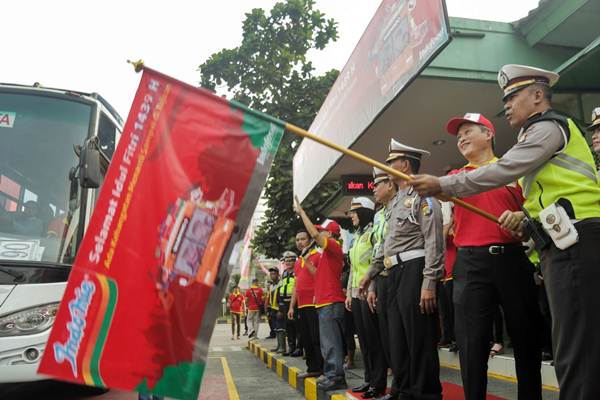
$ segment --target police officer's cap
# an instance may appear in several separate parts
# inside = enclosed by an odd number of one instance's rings
[[[591,120],[591,125],[587,127],[587,131],[592,131],[596,129],[596,128],[600,126],[600,107],[596,107],[593,111],[592,113]]]
[[[558,82],[559,76],[557,73],[539,68],[522,65],[510,64],[502,66],[498,74],[498,84],[504,92],[503,99],[504,101],[510,95],[518,91],[535,83],[540,83],[552,87]]]
[[[271,267],[267,270],[270,272],[280,273],[279,272],[279,270],[275,267]]]
[[[389,154],[386,160],[388,163],[396,159],[401,158],[411,158],[420,161],[423,155],[429,155],[430,152],[420,149],[405,145],[399,142],[394,139],[391,139],[389,147]]]
[[[375,205],[373,201],[366,197],[356,197],[352,199],[351,206],[349,211],[357,210],[358,209],[363,208],[373,210],[375,209]]]
[[[376,167],[373,167],[373,173],[374,183],[375,185],[383,181],[389,180],[389,175],[384,171]]]
[[[293,258],[295,259],[297,258],[297,254],[291,251],[285,251],[283,254],[283,258],[284,260],[289,258]]]

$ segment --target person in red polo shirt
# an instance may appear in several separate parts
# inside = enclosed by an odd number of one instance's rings
[[[249,335],[249,339],[258,336],[259,320],[259,310],[262,305],[263,299],[263,289],[258,286],[258,280],[253,278],[251,287],[246,291],[245,295],[248,314],[247,319],[248,317],[251,327],[251,331]]]
[[[478,400],[486,398],[487,368],[493,319],[499,304],[505,312],[506,325],[514,346],[518,384],[518,400],[541,400],[541,344],[540,339],[541,315],[535,298],[534,268],[528,259],[519,237],[496,224],[459,206],[454,206],[454,242],[458,250],[453,272],[453,298],[455,309],[455,330],[459,353],[462,378],[466,400]],[[447,125],[447,132],[457,137],[457,149],[469,163],[462,168],[449,173],[454,174],[474,169],[498,161],[493,152],[495,130],[491,122],[481,114],[468,113],[461,117],[452,118]],[[523,200],[521,189],[514,184],[463,198],[468,203],[499,216],[508,210],[519,211]]]
[[[241,294],[239,286],[235,286],[229,297],[227,305],[229,306],[232,320],[232,340],[234,340],[236,336],[235,333],[237,325],[237,339],[240,340],[240,324],[241,316],[244,312],[244,296]]]
[[[296,282],[288,316],[289,319],[293,319],[296,310],[299,314],[298,324],[306,357],[307,372],[298,375],[299,378],[316,377],[321,376],[323,369],[323,360],[320,349],[319,328],[318,317],[314,302],[314,294],[315,280],[314,275],[310,273],[306,265],[309,263],[317,267],[321,255],[315,241],[310,238],[309,233],[305,231],[301,231],[296,234],[296,244],[297,248],[301,253],[296,262],[294,268],[296,278]]]
[[[314,300],[318,315],[321,353],[324,360],[324,375],[316,381],[318,389],[324,391],[347,388],[343,366],[344,360],[344,307],[345,297],[342,290],[341,277],[344,262],[342,246],[338,240],[341,232],[339,224],[332,220],[326,220],[320,225],[315,226],[301,207],[299,200],[295,197],[295,210],[301,218],[308,232],[322,250],[321,257],[317,268],[309,262],[308,257],[305,257],[305,265],[315,277]]]

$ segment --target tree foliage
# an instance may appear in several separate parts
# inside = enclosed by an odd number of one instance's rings
[[[243,24],[243,40],[238,47],[222,50],[212,55],[199,67],[202,86],[218,92],[225,91],[234,99],[285,121],[307,129],[314,118],[339,73],[336,69],[319,76],[315,75],[313,66],[306,56],[310,49],[321,50],[332,41],[337,40],[337,23],[314,8],[314,0],[288,0],[275,4],[269,13],[257,8],[246,14]],[[284,250],[293,248],[293,237],[302,224],[293,212],[292,173],[293,156],[300,141],[287,132],[281,143],[265,188],[267,203],[266,220],[256,231],[253,243],[255,249],[270,257],[279,258]],[[304,207],[314,217],[319,207],[338,187],[334,184],[321,184],[304,202]]]

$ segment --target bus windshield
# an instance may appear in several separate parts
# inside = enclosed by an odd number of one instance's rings
[[[77,232],[80,211],[79,206],[79,184],[72,184],[69,171],[78,164],[78,158],[73,149],[74,145],[82,145],[88,135],[92,106],[84,103],[63,98],[32,94],[8,93],[0,92],[0,264],[4,261],[42,262],[71,264],[76,254]]]

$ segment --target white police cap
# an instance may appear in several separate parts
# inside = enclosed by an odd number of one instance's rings
[[[373,201],[366,197],[356,197],[352,199],[351,206],[349,211],[355,210],[359,208],[366,208],[371,210],[375,210],[375,205]]]
[[[423,155],[431,155],[428,151],[412,147],[405,145],[399,142],[394,139],[391,139],[389,147],[389,154],[385,162],[390,162],[398,158],[410,158],[415,159],[420,161]]]
[[[539,68],[522,65],[513,64],[503,65],[498,74],[498,83],[502,90],[504,91],[503,100],[508,96],[534,83],[540,83],[548,85],[550,87],[554,86],[559,81],[559,76],[557,73]]]
[[[592,113],[591,120],[591,125],[587,127],[587,131],[591,131],[596,129],[596,127],[600,126],[600,107],[596,107],[593,111]]]
[[[376,167],[373,167],[373,172],[374,184],[378,184],[380,182],[387,180],[389,180],[389,177],[388,173]]]

